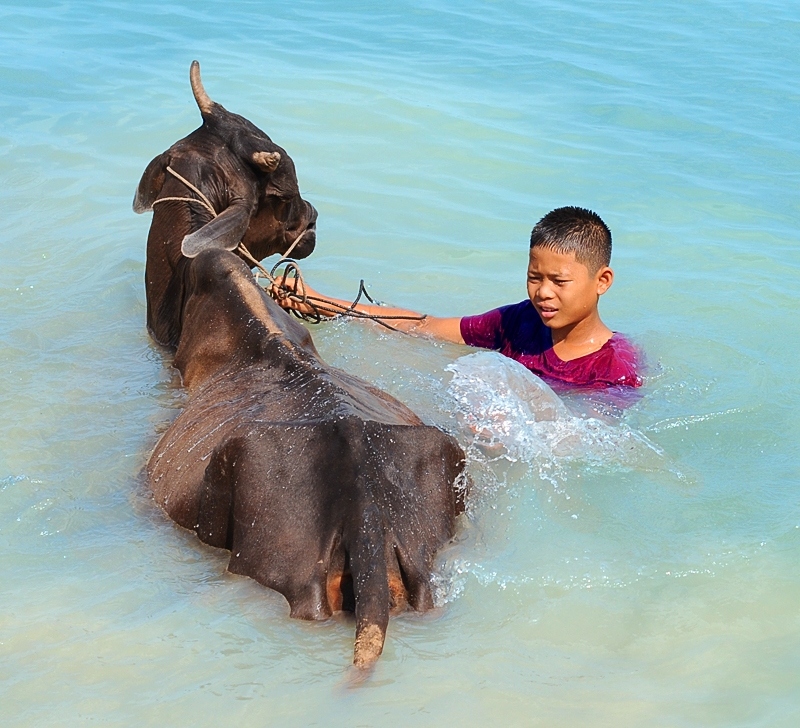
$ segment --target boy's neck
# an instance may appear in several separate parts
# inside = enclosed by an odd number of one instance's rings
[[[560,359],[567,361],[591,354],[597,351],[613,336],[613,332],[602,322],[596,310],[592,315],[574,324],[557,329],[551,329],[551,333],[554,351]]]

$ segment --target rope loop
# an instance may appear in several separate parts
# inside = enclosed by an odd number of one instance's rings
[[[362,297],[376,305],[381,305],[370,296],[366,288],[364,280],[360,279],[358,292],[352,303],[346,306],[324,297],[308,295],[305,289],[301,268],[295,260],[283,258],[273,268],[273,274],[279,265],[285,262],[286,266],[280,275],[272,278],[270,286],[264,288],[275,300],[288,298],[311,309],[309,313],[302,312],[292,308],[288,309],[294,316],[309,323],[316,324],[324,320],[336,319],[344,317],[371,320],[392,331],[400,331],[386,321],[401,320],[423,321],[427,315],[386,315],[370,314],[360,311],[356,308]],[[293,285],[288,285],[287,280],[294,280]],[[333,316],[324,312],[335,312]]]

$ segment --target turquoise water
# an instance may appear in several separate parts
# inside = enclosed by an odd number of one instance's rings
[[[798,390],[800,265],[800,132],[800,6],[796,3],[397,2],[382,9],[368,3],[7,2],[0,9],[0,246],[0,349],[5,375],[0,383],[0,703],[8,724],[342,725],[795,726],[800,718],[800,423]],[[328,324],[312,332],[325,358],[381,385],[462,439],[476,483],[457,541],[441,555],[437,614],[393,619],[385,652],[371,680],[357,691],[346,688],[354,624],[343,618],[319,625],[290,621],[283,597],[224,571],[225,557],[172,525],[152,503],[140,472],[152,447],[183,401],[176,375],[144,329],[143,265],[149,217],[131,213],[132,194],[148,160],[199,125],[187,75],[191,59],[199,58],[210,97],[257,123],[294,157],[304,196],[320,210],[318,251],[302,266],[316,286],[340,297],[353,294],[362,276],[378,298],[442,315],[470,314],[523,298],[527,240],[532,224],[555,205],[577,204],[598,210],[614,232],[616,284],[601,302],[604,319],[644,347],[651,365],[644,398],[615,420],[585,420],[569,412],[527,427],[522,413],[536,388],[529,381],[504,390],[509,373],[499,360],[482,360],[485,400],[468,382],[476,364],[465,348],[414,340],[355,323]],[[492,448],[473,443],[465,419],[492,430]]]

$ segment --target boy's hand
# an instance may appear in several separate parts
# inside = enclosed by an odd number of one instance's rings
[[[359,303],[354,310],[366,317],[381,318],[397,330],[419,336],[423,336],[458,344],[464,343],[460,330],[460,318],[441,318],[421,315],[410,310]],[[269,294],[285,309],[294,310],[302,314],[319,315],[325,317],[334,317],[344,311],[353,309],[352,302],[321,295],[301,279],[290,277],[280,277],[269,287]]]
[[[318,294],[300,279],[293,277],[278,277],[275,282],[271,284],[268,290],[269,295],[283,308],[297,311],[304,314],[314,314],[314,309],[311,304],[301,300],[309,296],[318,296]]]

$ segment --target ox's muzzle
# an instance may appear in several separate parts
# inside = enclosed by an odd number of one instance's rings
[[[287,249],[294,244],[297,239],[302,235],[302,238],[292,250],[291,257],[298,259],[306,258],[313,252],[316,242],[316,223],[318,215],[317,211],[311,204],[304,200],[300,200],[304,208],[304,212],[299,216],[298,225],[294,228],[285,230],[285,240]]]

